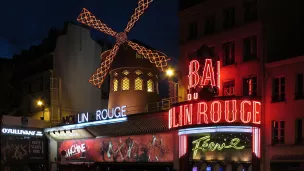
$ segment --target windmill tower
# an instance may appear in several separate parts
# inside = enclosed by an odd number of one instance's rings
[[[126,105],[130,111],[126,110],[128,114],[144,112],[145,105],[149,102],[157,99],[158,88],[157,77],[157,71],[155,68],[162,70],[167,66],[167,61],[169,60],[165,54],[154,50],[149,49],[133,41],[128,40],[127,34],[143,14],[153,0],[138,0],[138,6],[135,11],[123,32],[118,33],[114,31],[95,17],[91,12],[84,8],[77,19],[80,22],[91,27],[116,38],[116,43],[112,49],[101,54],[101,59],[102,61],[100,66],[90,78],[89,82],[96,87],[100,88],[109,71],[110,71],[111,90],[109,100],[109,108]],[[132,106],[143,106],[136,109],[132,109]],[[118,58],[118,60],[114,60],[114,58]],[[154,63],[154,66],[150,65]],[[121,47],[123,44],[124,48]]]

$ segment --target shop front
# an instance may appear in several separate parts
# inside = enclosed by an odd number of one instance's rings
[[[176,131],[168,132],[167,119],[166,112],[159,112],[155,113],[132,115],[125,117],[124,121],[112,119],[110,123],[109,122],[96,124],[94,120],[84,123],[85,122],[52,128],[44,129],[49,138],[56,141],[56,145],[53,144],[52,150],[56,149],[57,169],[64,171],[77,170],[84,170],[117,171],[132,171],[143,170],[172,171],[175,155],[177,154],[178,140]]]
[[[42,129],[34,128],[29,128],[13,126],[8,126],[2,125],[1,132],[1,170],[6,171],[26,171],[30,170],[41,171],[47,170],[48,163],[47,162],[47,142]]]
[[[261,103],[255,99],[249,99],[243,100],[243,97],[233,97],[229,98],[225,97],[216,97],[211,100],[190,100],[186,102],[178,104],[170,109],[168,113],[169,118],[168,122],[170,129],[178,130],[179,146],[180,170],[207,171],[244,171],[259,170],[259,164],[258,159],[260,156],[260,130],[259,126],[260,122],[260,117]]]

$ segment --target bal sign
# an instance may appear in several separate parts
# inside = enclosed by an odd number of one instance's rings
[[[188,102],[179,105],[171,108],[168,114],[169,118],[169,122],[168,124],[169,128],[175,128],[184,126],[197,125],[213,124],[224,123],[233,123],[256,124],[260,124],[260,118],[261,102],[253,100],[246,100],[234,99],[232,96],[230,99],[224,100],[217,98],[219,100],[207,101],[194,101],[198,99],[198,93],[194,93],[192,94],[188,94]],[[206,59],[203,69],[202,75],[199,74],[200,65],[197,60],[191,60],[189,67],[189,75],[188,73],[189,82],[188,89],[192,89],[198,87],[203,87],[207,85],[214,87],[220,88],[220,62],[217,60],[215,70],[213,66],[211,59]]]

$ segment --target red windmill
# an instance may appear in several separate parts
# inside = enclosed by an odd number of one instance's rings
[[[112,36],[116,38],[116,43],[112,49],[110,50],[109,55],[105,57],[102,61],[100,66],[91,77],[89,80],[90,83],[100,88],[108,72],[116,54],[120,46],[125,43],[145,58],[162,70],[167,66],[167,61],[169,60],[166,55],[157,51],[153,51],[137,44],[127,39],[127,34],[138,20],[140,17],[148,7],[153,0],[139,0],[137,9],[135,7],[135,11],[123,32],[118,33],[114,31],[95,17],[91,12],[84,8],[81,13],[77,19],[78,21],[91,27],[102,32]]]

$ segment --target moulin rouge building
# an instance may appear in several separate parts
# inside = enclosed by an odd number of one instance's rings
[[[186,78],[179,81],[179,92],[185,91],[184,99],[181,97],[179,102],[160,100],[158,96],[158,81],[160,74],[149,62],[139,57],[133,49],[123,49],[119,50],[117,59],[124,59],[119,57],[128,55],[129,62],[115,61],[110,72],[111,89],[110,94],[110,100],[108,109],[101,109],[94,112],[86,112],[78,114],[65,121],[66,125],[46,129],[45,131],[50,140],[50,159],[53,168],[57,167],[63,170],[82,167],[103,170],[109,170],[134,168],[143,169],[196,170],[210,170],[214,171],[227,170],[259,170],[260,146],[261,101],[258,97],[228,96],[222,96],[220,92],[223,91],[222,79],[223,71],[220,60],[216,60],[207,53],[209,48],[205,47],[206,56],[198,57],[189,60],[186,74],[181,76]],[[124,80],[129,80],[127,85]]]

